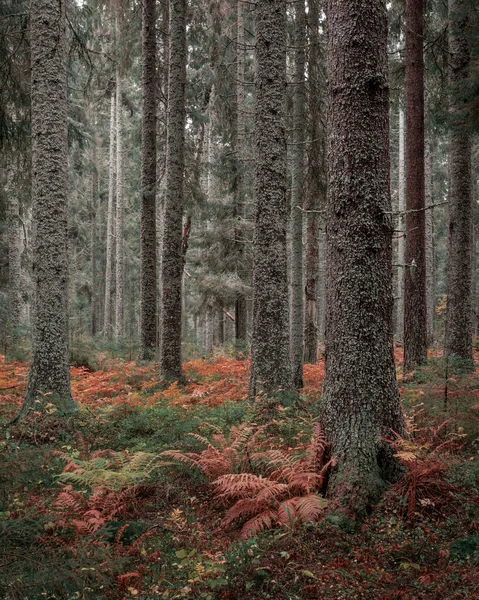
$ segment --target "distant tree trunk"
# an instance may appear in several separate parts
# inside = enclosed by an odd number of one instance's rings
[[[406,256],[405,253],[406,244],[405,237],[405,212],[406,208],[405,195],[405,170],[404,157],[405,139],[404,112],[402,108],[399,109],[399,128],[398,171],[398,208],[399,212],[398,221],[398,261],[397,292],[397,308],[396,331],[396,339],[402,343],[404,338],[404,291],[405,269]]]
[[[327,257],[326,370],[321,407],[321,422],[338,462],[333,478],[333,489],[353,514],[363,515],[369,503],[377,500],[386,480],[390,479],[396,468],[392,453],[379,436],[386,431],[403,432],[403,423],[396,381],[393,350],[392,241],[393,228],[389,184],[389,104],[386,0],[328,0],[328,130]]]
[[[71,394],[68,354],[68,315],[67,194],[68,176],[66,50],[66,32],[65,3],[57,0],[31,0],[30,18],[32,167],[32,188],[34,228],[33,267],[35,286],[35,301],[31,359],[26,393],[20,416],[32,410],[44,410],[46,405],[53,405],[58,414],[67,414],[77,411],[77,406]]]
[[[286,241],[287,222],[285,104],[286,78],[286,2],[277,0],[258,0],[256,7],[256,35],[255,160],[254,187],[255,209],[253,289],[253,324],[251,374],[249,394],[254,397],[261,392],[273,396],[277,391],[293,388],[289,350],[289,328]]]
[[[19,339],[19,329],[22,323],[22,273],[21,264],[22,242],[22,224],[20,218],[19,203],[18,196],[13,189],[10,189],[8,196],[9,200],[8,209],[8,263],[9,267],[8,276],[8,313],[10,342],[8,346],[14,349]]]
[[[117,66],[116,75],[116,138],[117,144],[116,155],[117,165],[116,170],[117,174],[116,197],[116,212],[115,227],[116,249],[116,291],[115,314],[115,340],[124,336],[124,242],[123,238],[124,232],[124,210],[123,187],[123,161],[122,132],[122,92],[120,68]]]
[[[291,307],[291,355],[293,384],[296,389],[301,389],[303,385],[304,299],[303,282],[303,233],[304,171],[306,115],[305,104],[305,59],[306,37],[306,16],[304,0],[300,0],[295,6],[295,80],[293,106],[293,128],[291,210],[291,240],[292,246],[291,269],[292,298]]]
[[[408,371],[424,363],[427,357],[426,270],[425,243],[425,188],[424,165],[424,70],[423,47],[423,0],[406,0],[406,208],[406,250],[404,316],[404,370]]]
[[[428,346],[432,345],[434,341],[435,296],[435,272],[434,249],[434,201],[432,195],[432,183],[433,161],[431,146],[431,140],[428,138],[425,143],[425,202],[426,208],[425,231],[426,267],[426,291],[427,313],[427,342]]]
[[[449,188],[449,255],[447,275],[446,356],[462,362],[462,367],[472,371],[474,367],[472,352],[472,301],[471,297],[472,279],[472,247],[473,243],[472,228],[473,216],[471,162],[471,137],[464,112],[464,91],[469,73],[470,52],[467,38],[468,10],[465,0],[449,0],[449,78],[451,90],[450,105],[449,160],[450,183]]]
[[[94,336],[98,333],[99,327],[99,300],[98,287],[97,264],[97,233],[98,229],[97,224],[98,217],[97,212],[98,186],[97,153],[97,137],[95,132],[92,137],[91,146],[91,189],[90,212],[90,254],[91,276],[91,335]]]
[[[171,0],[170,5],[170,38],[167,127],[166,188],[162,258],[162,316],[160,351],[160,376],[166,380],[182,380],[181,353],[181,320],[182,307],[181,296],[183,264],[182,250],[183,185],[184,171],[186,60],[186,0]]]
[[[105,338],[111,339],[112,333],[112,313],[111,308],[112,300],[113,278],[113,264],[115,253],[115,216],[116,178],[116,96],[113,90],[111,96],[110,130],[109,151],[109,170],[108,193],[107,223],[106,246],[105,290],[104,309],[104,316],[103,333]]]
[[[236,74],[236,137],[235,141],[236,159],[235,217],[239,223],[235,231],[235,238],[237,269],[239,277],[244,280],[246,273],[244,263],[244,233],[241,225],[245,216],[245,177],[244,173],[245,167],[245,88],[244,84],[245,76],[245,43],[244,10],[243,0],[237,0],[237,25]],[[235,302],[235,335],[236,341],[244,345],[247,338],[247,309],[245,293],[238,293]]]
[[[141,342],[140,359],[145,360],[151,360],[155,353],[157,329],[156,324],[157,282],[156,270],[157,266],[156,253],[156,84],[156,0],[144,0],[142,7],[142,57],[143,61],[142,70],[142,191],[141,218],[141,297],[140,301],[141,315]]]

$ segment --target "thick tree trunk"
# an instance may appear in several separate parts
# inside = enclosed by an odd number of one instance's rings
[[[183,263],[182,250],[183,185],[184,173],[186,58],[186,0],[172,0],[170,4],[170,43],[169,66],[167,130],[166,185],[162,258],[162,315],[160,354],[160,376],[166,380],[183,380],[181,364],[181,321],[182,305],[181,298]]]
[[[304,0],[295,4],[295,80],[293,106],[293,143],[291,205],[291,242],[292,246],[291,269],[292,300],[291,305],[291,355],[293,384],[296,389],[301,389],[303,384],[304,301],[303,280],[303,213],[304,191],[305,123],[306,114],[305,105],[305,58],[306,36],[306,17]]]
[[[405,233],[405,212],[406,208],[405,195],[405,166],[404,159],[405,137],[404,112],[402,108],[399,109],[399,127],[398,170],[398,209],[399,213],[398,220],[398,262],[397,287],[397,307],[396,330],[396,339],[402,343],[404,339],[404,290],[405,268],[406,257],[405,250],[406,246]]]
[[[250,395],[255,396],[260,392],[270,395],[292,388],[292,380],[289,347],[289,328],[286,241],[287,222],[285,104],[286,78],[286,2],[277,0],[258,0],[256,7],[255,156],[254,190],[255,206],[253,289],[253,321]]]
[[[425,143],[425,202],[426,208],[425,231],[426,269],[426,291],[427,313],[427,345],[431,346],[434,341],[435,299],[435,272],[434,249],[434,201],[432,195],[432,185],[433,159],[431,147],[431,140],[427,139]]]
[[[116,278],[115,327],[115,340],[124,336],[124,242],[123,238],[124,230],[124,210],[123,187],[123,167],[122,122],[122,92],[120,68],[117,66],[116,77],[116,170],[117,175],[116,188],[116,210],[115,227],[116,249]]]
[[[46,405],[53,405],[59,415],[76,412],[77,406],[71,394],[68,354],[68,310],[67,195],[68,174],[66,52],[66,32],[65,3],[57,0],[32,0],[30,19],[31,75],[32,179],[33,216],[34,220],[33,268],[35,285],[35,301],[31,359],[26,394],[20,415],[32,410],[44,410]]]
[[[426,261],[425,252],[425,189],[424,156],[424,70],[423,47],[423,0],[406,0],[406,208],[406,250],[404,316],[404,370],[408,371],[425,362],[427,357]]]
[[[390,429],[402,432],[403,424],[396,381],[393,350],[392,239],[393,228],[389,184],[389,101],[387,47],[387,21],[386,0],[328,0],[328,132],[327,257],[326,370],[321,409],[321,421],[338,462],[333,478],[333,488],[353,514],[361,515],[370,502],[374,502],[395,469],[395,460],[379,436]]]
[[[309,87],[308,100],[310,121],[309,126],[310,136],[305,207],[306,211],[305,286],[305,299],[306,303],[305,312],[304,337],[304,363],[316,363],[319,331],[318,312],[319,278],[319,240],[321,219],[320,212],[325,206],[326,181],[325,148],[325,134],[321,118],[322,106],[319,91],[321,87],[320,46],[318,34],[320,5],[319,0],[313,0],[309,5],[308,21],[309,43],[308,79]]]
[[[235,140],[236,160],[235,214],[239,226],[235,230],[235,246],[238,275],[243,282],[247,274],[244,263],[244,239],[245,235],[242,227],[242,223],[245,217],[245,178],[244,174],[245,166],[245,88],[244,84],[245,78],[245,43],[244,10],[243,0],[237,0],[237,7],[236,90],[236,136]],[[238,293],[235,302],[235,337],[240,346],[244,346],[247,339],[247,310],[246,297],[244,293]]]
[[[142,7],[142,57],[143,61],[142,70],[142,191],[141,216],[141,297],[140,301],[141,317],[140,334],[141,340],[140,359],[145,360],[151,360],[155,353],[157,330],[156,322],[157,284],[156,270],[157,266],[156,253],[156,84],[156,0],[144,0]]]
[[[472,226],[473,218],[471,160],[471,138],[464,112],[464,90],[468,75],[470,56],[466,30],[468,22],[466,2],[462,0],[449,0],[449,78],[451,90],[450,108],[449,159],[450,182],[449,187],[449,253],[447,277],[446,356],[461,363],[461,367],[471,371],[474,367],[472,353],[472,301],[471,297],[472,279],[472,253],[473,245]]]
[[[115,253],[115,216],[116,178],[116,97],[114,90],[111,94],[110,130],[109,151],[109,171],[108,194],[107,222],[106,245],[105,291],[104,302],[104,314],[103,333],[105,338],[111,339],[112,335],[112,313],[111,306],[112,302],[113,280],[113,265]]]

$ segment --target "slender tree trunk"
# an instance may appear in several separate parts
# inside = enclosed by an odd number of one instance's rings
[[[99,299],[98,288],[97,265],[97,230],[98,232],[97,221],[100,215],[97,215],[98,181],[97,158],[97,137],[95,132],[92,137],[91,146],[91,189],[90,212],[90,254],[91,276],[91,318],[90,327],[92,336],[97,335],[99,328]]]
[[[71,393],[68,357],[68,310],[67,197],[68,174],[66,53],[66,30],[65,3],[57,0],[32,0],[30,18],[31,74],[32,178],[32,188],[34,228],[33,265],[35,288],[35,302],[31,359],[26,393],[20,416],[31,410],[43,410],[47,404],[54,407],[61,415],[76,412],[77,407]]]
[[[326,370],[321,409],[321,421],[338,462],[333,478],[333,488],[353,514],[361,515],[370,503],[375,501],[395,469],[395,461],[380,435],[390,429],[402,432],[403,424],[395,373],[393,346],[392,243],[393,228],[389,184],[389,104],[386,0],[328,0],[328,138],[327,259]]]
[[[426,268],[425,245],[425,187],[424,164],[424,70],[423,47],[423,0],[406,0],[406,209],[406,244],[404,318],[404,370],[408,371],[424,363],[427,357]]]
[[[285,96],[286,86],[286,2],[277,0],[258,0],[256,7],[256,75],[255,122],[255,162],[254,185],[255,211],[253,285],[253,322],[250,397],[262,392],[271,396],[280,390],[292,389],[292,378],[289,351],[289,327],[286,242],[287,221],[286,174]]]
[[[243,282],[246,276],[246,271],[244,263],[244,231],[241,225],[245,217],[245,178],[244,174],[245,168],[245,88],[244,84],[245,76],[245,42],[244,9],[243,0],[237,0],[237,17],[236,82],[236,137],[235,141],[236,149],[236,177],[235,200],[235,216],[238,221],[238,226],[235,230],[235,240],[237,263],[237,274]],[[246,297],[244,293],[238,293],[235,302],[235,338],[243,347],[246,342],[247,336],[247,312]]]
[[[396,331],[396,339],[402,343],[404,338],[404,292],[405,266],[406,257],[405,250],[406,246],[405,233],[405,212],[406,208],[405,195],[405,164],[404,160],[405,138],[404,112],[401,106],[399,112],[399,128],[398,171],[398,209],[399,213],[398,220],[398,260],[397,291],[397,308]]]
[[[434,201],[432,195],[432,185],[433,159],[431,147],[431,140],[427,138],[425,148],[425,199],[426,209],[425,232],[426,266],[426,290],[427,312],[427,342],[428,346],[432,345],[434,341],[435,295],[435,272],[434,249]]]
[[[461,367],[471,371],[474,367],[472,353],[472,301],[471,297],[472,279],[472,254],[473,238],[471,225],[473,220],[471,164],[471,138],[464,112],[464,91],[468,76],[470,56],[466,30],[468,25],[467,4],[464,0],[449,0],[449,78],[451,90],[450,108],[449,159],[450,183],[449,188],[449,255],[447,277],[446,356],[462,362]]]
[[[8,209],[8,262],[9,266],[8,277],[8,316],[9,326],[8,330],[9,338],[9,347],[15,349],[20,338],[20,327],[22,324],[22,272],[21,262],[22,248],[22,224],[20,218],[19,201],[14,189],[10,189],[8,196],[9,200]]]
[[[160,376],[166,380],[182,380],[181,353],[181,319],[182,307],[181,296],[183,263],[182,250],[183,185],[184,171],[186,56],[186,0],[171,0],[170,5],[170,38],[167,127],[166,188],[162,258],[162,320],[160,349],[161,353]]]
[[[156,321],[157,288],[156,229],[156,84],[156,0],[144,0],[142,7],[142,55],[143,59],[142,74],[142,189],[141,222],[141,328],[140,336],[141,340],[140,358],[144,360],[151,360],[155,354],[157,330]]]
[[[292,246],[291,269],[292,298],[291,309],[291,355],[293,383],[296,389],[301,389],[303,384],[304,302],[303,279],[303,215],[304,193],[305,121],[306,117],[305,102],[305,59],[306,37],[306,17],[304,0],[295,4],[295,79],[293,107],[293,143],[291,205],[291,240]]]
[[[109,171],[108,194],[107,223],[106,246],[105,290],[104,309],[104,316],[103,333],[105,338],[111,339],[112,333],[112,313],[111,308],[112,300],[113,278],[113,264],[115,253],[115,217],[116,177],[116,96],[112,90],[111,99],[110,129],[109,152]]]
[[[122,92],[120,68],[117,66],[116,77],[116,140],[117,144],[116,153],[116,170],[117,174],[116,197],[116,212],[115,227],[116,249],[116,285],[115,322],[115,340],[124,336],[124,244],[123,236],[124,234],[124,210],[123,187],[123,160],[122,127]]]

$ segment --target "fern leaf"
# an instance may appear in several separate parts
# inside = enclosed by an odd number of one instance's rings
[[[271,529],[276,521],[276,511],[267,510],[247,521],[243,526],[240,534],[242,539],[247,539],[267,529]]]

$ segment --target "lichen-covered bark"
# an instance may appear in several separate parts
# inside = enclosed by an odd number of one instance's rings
[[[34,221],[33,268],[35,289],[32,349],[27,388],[21,415],[31,410],[43,410],[47,404],[53,405],[59,413],[65,414],[75,412],[77,406],[71,395],[68,355],[68,308],[67,285],[68,267],[67,244],[67,188],[68,178],[66,52],[66,35],[65,2],[61,0],[32,0],[30,18],[31,76],[32,179],[33,217]]]
[[[396,338],[399,342],[403,342],[404,336],[404,294],[405,264],[406,258],[405,249],[406,245],[405,238],[405,211],[406,207],[405,196],[405,165],[404,161],[405,135],[404,110],[400,107],[399,112],[399,137],[398,160],[398,209],[399,213],[398,220],[398,264],[397,287],[397,303],[396,332]]]
[[[424,70],[423,47],[423,0],[406,0],[406,157],[406,249],[404,303],[404,370],[408,371],[425,362],[427,355],[427,334],[425,232],[425,184],[424,161]]]
[[[324,208],[326,188],[325,183],[325,134],[321,119],[320,72],[320,50],[318,30],[319,20],[319,0],[313,0],[309,5],[308,20],[309,42],[308,73],[309,91],[308,96],[309,116],[310,120],[309,127],[310,142],[309,147],[307,181],[305,202],[306,216],[305,269],[305,308],[304,331],[304,362],[314,364],[317,360],[317,351],[319,330],[318,315],[319,271],[319,242],[321,217],[319,211]]]
[[[117,177],[116,182],[116,205],[115,228],[116,256],[116,283],[115,290],[116,294],[115,311],[115,339],[123,338],[124,332],[124,241],[123,237],[124,233],[124,211],[123,188],[123,160],[122,127],[122,86],[120,68],[121,67],[117,66],[116,75],[116,170]]]
[[[321,421],[338,462],[333,478],[333,488],[353,513],[361,515],[368,504],[377,500],[386,480],[390,478],[396,463],[379,436],[390,428],[402,432],[403,425],[394,365],[392,319],[393,302],[392,287],[392,222],[389,183],[389,96],[387,58],[387,16],[385,0],[329,0],[327,4],[328,32],[328,169],[326,259],[327,272],[326,369],[321,409]]]
[[[144,0],[142,7],[142,115],[142,192],[141,215],[141,296],[140,300],[141,318],[140,330],[141,344],[140,357],[144,360],[149,360],[153,358],[155,352],[157,331],[156,322],[157,285],[156,264],[156,111],[156,0]]]
[[[435,272],[434,249],[434,201],[432,195],[432,183],[433,161],[431,146],[431,140],[428,138],[425,143],[425,197],[426,211],[425,234],[426,268],[426,292],[427,314],[427,345],[432,346],[434,339],[435,295]]]
[[[255,139],[254,200],[255,204],[254,231],[253,308],[252,356],[250,384],[250,395],[254,396],[261,392],[272,396],[279,390],[290,389],[292,385],[290,357],[286,245],[287,220],[286,175],[285,97],[286,85],[286,2],[277,0],[258,0],[256,7]]]
[[[291,355],[293,384],[296,389],[301,389],[303,384],[304,301],[303,282],[303,207],[304,189],[305,125],[306,112],[305,108],[305,67],[306,21],[305,4],[302,0],[295,5],[295,82],[293,104],[293,142],[291,204],[291,243],[292,247],[291,266],[291,285],[292,289],[291,306]]]
[[[183,378],[181,364],[181,322],[182,306],[181,297],[183,264],[181,254],[182,234],[185,127],[186,48],[186,0],[171,0],[170,5],[170,37],[167,126],[166,187],[163,228],[162,257],[162,297],[160,357],[160,376],[166,380],[179,380]]]
[[[112,313],[111,306],[112,302],[113,272],[113,264],[115,252],[115,243],[114,224],[116,188],[116,162],[115,158],[116,140],[116,94],[112,90],[111,97],[110,122],[109,157],[108,201],[107,214],[106,251],[105,284],[103,336],[110,340],[112,336]]]
[[[450,106],[449,157],[449,251],[447,277],[446,356],[460,361],[463,368],[473,369],[472,344],[472,301],[471,294],[473,237],[472,232],[473,213],[471,167],[471,138],[464,112],[464,87],[468,77],[470,54],[466,30],[468,21],[467,14],[467,3],[463,0],[449,0],[449,78],[451,90]]]

